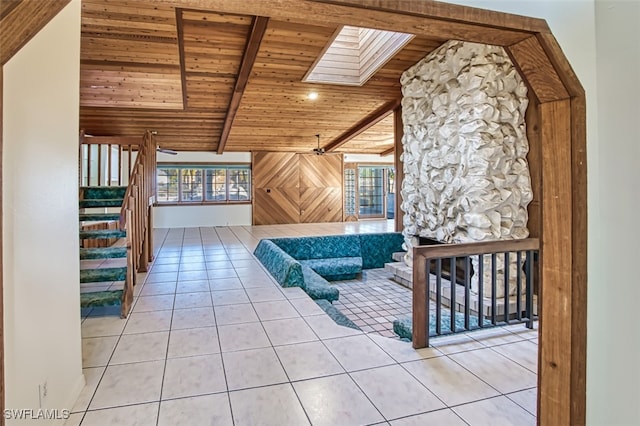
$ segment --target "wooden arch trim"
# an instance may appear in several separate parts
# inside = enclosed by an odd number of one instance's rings
[[[539,351],[538,424],[585,424],[586,400],[586,338],[587,234],[586,159],[586,111],[584,90],[546,24],[542,20],[437,2],[415,2],[400,0],[217,0],[214,5],[210,0],[157,0],[158,3],[236,13],[265,16],[305,24],[313,24],[319,21],[338,25],[344,24],[415,33],[444,41],[452,39],[505,46],[538,102],[536,106],[542,155],[542,220],[540,240],[542,244],[540,338]],[[0,27],[1,63],[3,64],[67,4],[69,0],[25,0],[4,15]],[[543,59],[542,69],[529,62],[535,57]],[[526,49],[529,45],[536,51],[533,57]],[[11,19],[20,10],[21,20]],[[24,25],[30,15],[31,25]],[[24,8],[35,8],[33,14]],[[552,72],[548,76],[541,69]]]

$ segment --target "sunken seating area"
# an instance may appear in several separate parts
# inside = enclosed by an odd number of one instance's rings
[[[285,287],[299,286],[314,300],[325,300],[332,302],[339,299],[339,290],[329,285],[329,281],[354,279],[363,269],[380,268],[386,263],[392,261],[392,254],[402,250],[403,236],[399,233],[376,233],[367,234],[265,239],[260,241],[254,253],[279,284]]]

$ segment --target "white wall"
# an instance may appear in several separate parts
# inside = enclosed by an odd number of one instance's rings
[[[640,116],[640,92],[638,80],[640,76],[640,39],[637,31],[640,24],[640,4],[636,1],[599,1],[595,1],[596,19],[598,126],[597,143],[590,146],[592,157],[598,157],[599,167],[597,179],[591,179],[591,191],[598,193],[598,202],[590,205],[589,214],[596,216],[590,223],[595,234],[589,249],[590,273],[588,324],[588,400],[587,411],[589,423],[595,425],[640,425],[640,331],[637,314],[640,298],[639,273],[637,267],[640,256],[640,233],[637,220],[640,210],[640,134],[638,123]]]
[[[85,382],[82,373],[79,294],[78,217],[78,151],[80,24],[80,1],[73,1],[9,61],[3,67],[3,246],[6,407],[10,409],[39,409],[39,385],[47,384],[47,394],[41,408],[70,409]],[[52,424],[42,420],[14,422],[10,420],[7,424]]]
[[[385,164],[394,165],[394,156],[393,154],[385,156],[382,156],[374,154],[344,154],[344,162],[347,163],[375,164],[380,163]]]
[[[252,225],[252,204],[229,204],[227,205],[197,205],[163,206],[154,207],[154,228],[185,227],[226,226],[239,226]],[[159,153],[157,159],[158,163],[233,163],[237,164],[246,163],[251,163],[251,153],[239,152],[226,152],[221,155],[211,152],[180,152],[176,155]]]
[[[637,265],[640,253],[637,221],[640,177],[639,167],[638,102],[638,26],[640,22],[639,4],[636,0],[611,1],[577,0],[454,0],[450,2],[546,19],[550,27],[586,91],[587,107],[588,225],[587,425],[615,426],[640,424],[640,368],[640,334],[636,311],[640,300]]]

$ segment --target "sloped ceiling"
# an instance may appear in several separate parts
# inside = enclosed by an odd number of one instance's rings
[[[311,151],[316,145],[316,134],[321,134],[322,143],[329,143],[384,105],[400,97],[400,74],[439,45],[440,41],[417,36],[362,87],[302,83],[303,78],[338,28],[331,25],[305,25],[269,19],[261,39],[250,38],[256,17],[221,13],[215,10],[191,10],[150,2],[83,0],[82,9],[80,125],[88,135],[140,136],[147,128],[158,132],[157,140],[162,147],[179,150],[218,150],[229,108],[241,74],[249,40],[259,43],[252,67],[247,71],[244,91],[238,94],[232,124],[224,138],[224,151]],[[393,146],[393,120],[386,118],[341,146],[336,151],[380,153]],[[312,102],[307,96],[312,90],[318,93],[318,99]]]

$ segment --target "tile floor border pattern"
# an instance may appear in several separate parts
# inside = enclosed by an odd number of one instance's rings
[[[147,281],[137,289],[134,311],[128,319],[113,321],[113,317],[99,317],[109,310],[98,307],[84,312],[83,324],[88,319],[104,323],[97,333],[108,336],[84,337],[83,343],[99,338],[109,356],[85,365],[88,385],[76,406],[69,424],[98,424],[108,418],[109,424],[128,424],[139,412],[144,412],[142,424],[175,424],[177,413],[196,407],[195,415],[208,414],[223,424],[252,424],[252,413],[243,397],[249,395],[265,398],[275,395],[290,403],[293,411],[286,418],[264,406],[265,415],[273,415],[274,424],[323,424],[333,413],[321,412],[309,389],[340,392],[349,389],[358,398],[348,404],[362,408],[361,417],[353,424],[420,424],[429,418],[462,424],[481,424],[477,412],[490,413],[497,408],[518,418],[518,424],[535,424],[535,401],[536,369],[531,347],[537,355],[537,334],[521,327],[509,327],[434,339],[432,348],[416,352],[406,343],[337,326],[302,293],[281,288],[267,276],[267,285],[252,288],[251,280],[238,276],[240,286],[236,291],[244,292],[247,302],[218,305],[214,302],[217,290],[200,286],[201,291],[184,294],[209,293],[209,303],[197,297],[206,306],[182,308],[175,307],[178,284],[190,282],[176,277],[172,304],[150,305],[140,311],[135,311],[136,306],[150,296],[141,296],[147,286],[164,285],[169,292],[173,281],[156,283],[148,281],[158,263],[154,263],[149,274],[140,274]],[[244,257],[255,241],[247,227],[239,228],[189,228],[157,231],[157,241],[162,240],[162,246],[157,250],[158,258],[177,258],[198,257],[197,252],[205,253],[206,246],[219,244],[223,247],[209,250]],[[143,384],[155,381],[159,392],[137,401],[109,401],[111,371],[126,370],[127,366],[135,371],[147,367],[155,372],[144,378]],[[405,407],[399,412],[393,406],[402,403],[378,387],[370,376],[389,377],[388,370],[404,377],[403,385],[418,388],[429,410],[416,412],[417,407]],[[458,403],[442,391],[441,377],[431,377],[439,371],[422,366],[438,360],[446,361],[464,383],[473,383],[479,390],[476,395]],[[509,387],[509,380],[491,383],[493,378],[486,378],[487,371],[465,359],[474,358],[496,360],[516,370],[520,384]],[[206,312],[211,308],[214,323],[192,323],[190,328],[174,329],[174,314]],[[194,345],[183,344],[181,356],[172,353],[171,338],[175,332],[176,339],[181,333],[217,339],[217,345],[205,342]],[[168,320],[156,327],[134,329],[132,334],[125,332],[133,316],[146,315],[157,320],[169,312]],[[246,366],[258,354],[262,363],[269,359],[271,377],[261,377],[259,369],[243,386],[243,370],[252,370]],[[231,319],[231,324],[219,324],[216,310],[232,312],[241,307],[253,311],[252,321],[242,322],[244,318]],[[250,329],[250,336],[261,335],[257,342],[233,342],[224,336],[227,329],[236,331],[243,328]],[[224,382],[224,388],[198,379],[204,370]],[[190,383],[197,388],[187,391],[179,388],[189,379],[186,367],[197,370]],[[312,356],[321,353],[308,365],[298,365],[306,349],[312,349]],[[264,278],[261,264],[251,265],[252,276]],[[276,293],[250,291],[256,289],[274,288],[281,297],[272,300]],[[145,348],[135,355],[136,343],[139,338],[146,343]],[[294,309],[285,310],[284,318],[277,317],[278,309],[289,305]],[[248,362],[234,367],[234,361],[244,357]],[[288,327],[290,332],[278,335],[276,330]],[[331,390],[323,388],[322,383],[333,383]],[[211,413],[211,405],[220,409],[219,414]],[[176,371],[175,364],[185,364]],[[123,322],[111,330],[113,323]],[[181,256],[167,256],[179,252]],[[121,412],[133,417],[122,417]]]

